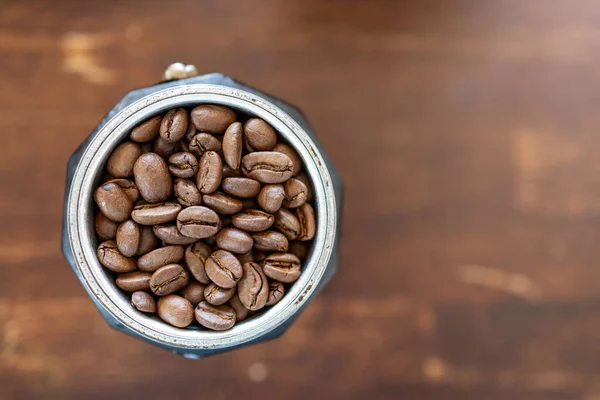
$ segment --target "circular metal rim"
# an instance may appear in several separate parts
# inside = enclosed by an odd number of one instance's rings
[[[177,349],[206,350],[234,347],[253,341],[273,331],[298,312],[315,291],[324,274],[333,252],[338,220],[335,195],[330,174],[323,158],[315,144],[306,132],[288,114],[272,103],[250,92],[225,86],[205,84],[191,84],[165,89],[151,94],[126,107],[105,124],[87,146],[75,170],[68,198],[67,219],[68,237],[72,247],[77,270],[87,291],[105,311],[130,330],[156,343]],[[317,220],[317,230],[311,254],[299,279],[279,303],[259,316],[234,326],[231,330],[220,332],[176,328],[144,315],[133,309],[107,277],[98,261],[92,243],[91,212],[90,206],[94,182],[111,150],[123,140],[133,126],[153,115],[176,106],[204,103],[220,104],[255,115],[269,122],[296,150],[303,160],[305,170],[313,182]]]

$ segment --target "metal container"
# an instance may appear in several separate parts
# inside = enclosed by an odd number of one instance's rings
[[[343,188],[341,179],[305,118],[297,108],[221,74],[210,74],[170,81],[131,91],[112,109],[74,153],[68,163],[62,242],[63,253],[83,286],[109,325],[116,329],[190,358],[197,358],[277,337],[285,331],[308,303],[330,279],[337,269],[339,233]],[[134,309],[127,298],[115,285],[111,274],[100,265],[96,255],[98,243],[94,230],[94,215],[93,192],[99,183],[108,157],[114,148],[127,137],[132,128],[149,117],[174,107],[195,105],[202,103],[221,104],[235,109],[237,113],[255,115],[270,123],[296,150],[303,160],[304,168],[314,187],[317,230],[312,248],[304,264],[301,276],[279,303],[263,312],[235,325],[232,329],[220,332],[196,329],[180,329],[164,323],[156,317],[143,314]]]

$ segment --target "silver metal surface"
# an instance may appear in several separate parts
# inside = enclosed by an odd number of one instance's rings
[[[283,332],[306,303],[332,274],[337,266],[337,247],[342,190],[341,180],[322,151],[308,125],[299,112],[291,107],[285,111],[271,101],[269,95],[259,96],[254,89],[242,90],[239,84],[227,78],[232,84],[181,83],[161,89],[159,84],[156,90],[124,107],[107,121],[105,120],[76,153],[69,166],[63,234],[63,251],[86,290],[111,326],[191,358],[195,358],[277,336]],[[317,229],[313,247],[305,263],[301,276],[279,303],[252,318],[237,324],[230,330],[221,332],[175,328],[154,317],[140,313],[131,306],[127,297],[115,286],[111,276],[99,263],[96,254],[97,241],[94,234],[93,217],[93,191],[100,181],[109,154],[130,132],[132,128],[149,117],[174,107],[195,105],[203,103],[223,104],[241,113],[258,116],[271,124],[296,150],[303,160],[305,169],[314,186]]]

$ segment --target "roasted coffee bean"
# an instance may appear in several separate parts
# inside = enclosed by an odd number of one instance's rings
[[[201,205],[202,197],[197,187],[191,180],[186,179],[176,178],[174,184],[174,194],[178,202],[185,207],[196,206]]]
[[[223,305],[229,301],[236,291],[235,287],[226,289],[227,288],[222,288],[213,283],[212,283],[205,287],[204,294],[205,300],[209,303],[215,306]]]
[[[236,256],[242,265],[245,263],[254,261],[254,255],[253,251],[249,251],[249,252],[242,254],[237,254]]]
[[[244,125],[244,137],[250,146],[257,151],[267,151],[273,149],[277,142],[277,134],[271,126],[263,120],[259,118],[250,118]]]
[[[131,217],[136,222],[143,225],[151,225],[162,224],[176,219],[176,217],[182,209],[181,205],[173,202],[169,202],[165,203],[145,204],[135,206],[132,211]]]
[[[136,271],[136,263],[135,259],[125,256],[119,252],[116,241],[110,240],[100,244],[97,250],[97,255],[99,260],[102,265],[111,270],[118,273],[124,273]]]
[[[200,283],[196,281],[191,281],[185,288],[180,291],[181,295],[191,303],[194,307],[200,302],[204,300],[204,294],[205,286]]]
[[[142,123],[133,129],[130,135],[131,139],[139,143],[148,142],[154,139],[158,136],[161,122],[162,120],[162,115],[158,115],[151,118]]]
[[[225,289],[234,288],[236,284],[242,276],[242,266],[236,257],[228,251],[222,250],[217,250],[211,254],[205,263],[205,270],[209,278],[220,287]],[[215,304],[211,300],[210,303]]]
[[[287,180],[292,176],[293,170],[293,166],[292,162],[288,156],[284,154],[276,152],[265,151],[263,152],[256,152],[248,154],[242,158],[241,164],[243,173],[249,177],[264,183],[281,183]]]
[[[167,295],[169,296],[159,298],[157,306],[158,316],[164,321],[176,327],[183,328],[191,324],[194,318],[194,308],[188,300],[178,295]]]
[[[199,133],[194,136],[189,144],[189,152],[198,158],[201,158],[203,154],[209,151],[213,151],[219,153],[223,150],[221,144],[217,138],[212,135],[208,133]]]
[[[268,229],[274,224],[274,216],[262,211],[254,209],[250,209],[234,215],[232,218],[232,224],[237,228],[250,232],[260,232]]]
[[[201,105],[194,108],[191,112],[191,118],[198,131],[219,134],[224,132],[232,123],[236,121],[236,116],[233,110],[224,106],[216,105]]]
[[[301,170],[302,166],[302,162],[297,152],[290,146],[284,143],[278,143],[273,147],[272,151],[282,153],[288,156],[291,160],[293,164],[293,176],[297,175]]]
[[[170,156],[168,160],[169,170],[173,176],[181,178],[190,178],[197,174],[199,165],[197,160],[194,155],[188,152],[182,152],[180,153],[176,153]]]
[[[270,278],[280,282],[289,283],[296,281],[300,275],[301,271],[301,266],[300,261],[294,254],[288,253],[273,253],[265,258],[263,262],[263,272]]]
[[[139,197],[139,192],[134,182],[130,180],[121,178],[112,179],[104,183],[113,183],[117,185],[124,190],[130,200],[134,202],[138,201]]]
[[[179,151],[180,146],[180,142],[176,142],[172,143],[167,141],[161,137],[158,137],[154,142],[153,148],[153,152],[155,153],[164,159],[168,159],[171,155]]]
[[[153,228],[149,226],[140,226],[140,241],[138,249],[136,253],[137,256],[142,256],[157,248],[160,244],[160,240],[154,235]]]
[[[300,232],[297,238],[298,240],[305,241],[313,239],[315,235],[316,231],[316,224],[315,220],[314,211],[312,207],[309,203],[304,203],[303,205],[295,209],[295,214],[300,224]]]
[[[262,263],[266,257],[268,255],[264,252],[260,251],[253,251],[253,254],[254,262],[258,263]]]
[[[212,252],[210,246],[205,243],[199,241],[188,246],[185,251],[185,263],[193,277],[202,284],[208,284],[211,282],[205,270],[205,263]]]
[[[124,142],[115,148],[111,154],[107,162],[107,171],[116,178],[126,178],[133,175],[133,167],[136,160],[142,153],[140,145],[133,142]]]
[[[309,248],[309,243],[305,241],[301,241],[295,240],[289,243],[289,247],[288,252],[289,252],[295,255],[301,260],[302,260],[307,256],[310,246]]]
[[[149,293],[142,291],[137,291],[132,294],[131,302],[134,307],[138,310],[142,312],[149,313],[156,313],[156,303],[153,297]]]
[[[124,190],[114,183],[105,183],[96,190],[94,194],[94,199],[100,210],[107,218],[114,221],[121,222],[129,218],[133,205],[131,200],[127,195]]]
[[[270,213],[274,213],[279,210],[282,205],[285,198],[285,192],[282,184],[272,184],[263,186],[263,187],[258,195],[257,199],[260,206],[265,211]]]
[[[130,257],[134,256],[137,252],[139,247],[141,234],[139,225],[132,220],[126,220],[120,224],[117,230],[116,237],[117,246],[120,252],[126,257]]]
[[[187,130],[188,122],[188,115],[186,109],[181,108],[169,110],[161,122],[160,131],[160,136],[166,141],[171,143],[176,142],[184,136]]]
[[[294,240],[298,235],[300,231],[300,225],[298,220],[293,213],[288,210],[284,208],[280,208],[275,215],[275,219],[274,226],[277,230],[284,234],[288,240]]]
[[[160,268],[153,273],[150,282],[150,288],[155,295],[164,296],[175,292],[185,287],[189,281],[188,273],[180,264],[169,264]]]
[[[299,207],[306,202],[307,196],[307,188],[303,182],[297,179],[292,178],[284,183],[285,198],[283,204],[286,207],[291,208],[295,208]]]
[[[268,281],[260,265],[252,262],[243,265],[243,275],[238,284],[238,295],[241,302],[244,306],[251,311],[255,311],[264,307],[268,299],[269,291]]]
[[[224,306],[214,306],[205,301],[199,303],[194,312],[197,322],[201,325],[209,329],[217,331],[221,331],[229,329],[236,323],[236,313],[231,307],[223,305]]]
[[[167,165],[163,159],[158,155],[154,153],[146,153],[139,157],[134,166],[134,176],[137,187],[142,197],[149,203],[156,203],[167,200],[172,195],[172,182]]]
[[[137,271],[132,273],[121,274],[116,278],[115,282],[118,287],[123,290],[129,292],[145,291],[150,290],[150,281],[152,274],[148,272],[141,272]]]
[[[188,125],[184,138],[184,140],[182,140],[182,144],[183,142],[187,142],[189,143],[197,133],[197,130],[190,116],[189,120],[188,121]]]
[[[269,285],[269,290],[268,299],[265,305],[267,306],[271,306],[277,303],[281,300],[285,293],[285,289],[283,283],[275,281],[270,281],[268,287]]]
[[[101,241],[112,240],[116,238],[116,234],[119,223],[111,220],[105,216],[101,212],[97,212],[95,218],[95,230],[98,237]]]
[[[238,169],[233,169],[226,165],[223,165],[222,179],[233,177],[243,177],[243,173]]]
[[[236,316],[236,322],[240,322],[246,319],[249,314],[249,310],[242,304],[237,293],[232,296],[233,297],[229,300],[228,304],[230,307],[234,309]]]
[[[239,229],[231,227],[226,227],[217,233],[215,238],[218,247],[225,250],[238,254],[243,254],[251,251],[253,244],[253,238],[247,233]]]
[[[199,239],[208,237],[217,233],[220,220],[218,215],[212,210],[206,207],[200,206],[187,207],[179,213],[177,217],[177,228],[181,234],[190,237]]]
[[[307,201],[312,202],[314,201],[314,192],[311,181],[305,173],[306,172],[300,172],[299,174],[294,177],[304,183],[307,188]]]
[[[138,268],[143,271],[153,272],[166,265],[177,263],[183,259],[184,255],[184,248],[180,245],[168,245],[154,250],[140,257],[137,262]]]
[[[185,235],[181,233],[176,225],[155,225],[153,228],[155,235],[165,243],[170,244],[181,245],[185,245],[193,243],[198,239],[196,238]]]
[[[232,177],[223,179],[221,183],[223,191],[231,195],[241,198],[250,198],[256,196],[260,192],[261,188],[261,183],[251,178],[239,177]]]
[[[281,233],[276,231],[268,230],[252,234],[252,237],[254,241],[254,249],[261,251],[273,251],[284,252],[288,250],[288,241],[286,237]]]
[[[222,149],[225,162],[230,167],[235,170],[239,168],[241,160],[243,141],[243,133],[242,124],[238,122],[233,122],[227,129],[223,137]]]
[[[242,201],[233,197],[232,197],[220,192],[215,192],[210,194],[205,194],[203,197],[203,204],[218,213],[226,215],[229,215],[237,213],[242,210]]]
[[[203,154],[200,160],[197,181],[197,186],[201,193],[205,194],[214,192],[220,186],[222,175],[222,163],[221,159],[217,153],[213,151],[208,151]]]

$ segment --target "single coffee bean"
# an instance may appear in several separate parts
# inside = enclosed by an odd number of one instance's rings
[[[304,203],[303,205],[295,209],[295,214],[300,224],[300,231],[297,239],[303,241],[310,240],[314,238],[316,231],[316,224],[315,220],[314,211],[312,207],[309,203]]]
[[[184,209],[177,215],[177,228],[181,234],[190,237],[199,239],[211,236],[217,233],[220,220],[218,215],[212,210],[206,207],[200,206],[192,206]]]
[[[164,296],[175,292],[185,287],[189,281],[188,273],[180,264],[169,264],[160,268],[153,273],[150,282],[150,288],[155,295]]]
[[[139,247],[141,234],[139,225],[132,220],[126,220],[120,224],[117,230],[116,237],[117,246],[119,250],[124,256],[129,257],[134,256],[137,252]]]
[[[137,271],[132,273],[121,274],[116,278],[115,282],[118,287],[123,290],[128,292],[145,291],[150,290],[150,281],[152,274],[148,272],[141,272]]]
[[[288,156],[292,160],[293,166],[293,176],[297,175],[302,169],[302,163],[301,159],[296,151],[292,147],[287,144],[283,143],[278,143],[273,147],[272,151],[282,153]]]
[[[252,250],[253,240],[249,234],[239,229],[231,227],[224,228],[215,235],[217,246],[224,250],[226,250],[238,254],[243,254]]]
[[[204,300],[204,294],[205,286],[200,283],[196,281],[191,281],[185,288],[180,291],[181,295],[189,301],[195,307],[199,303]]]
[[[254,249],[261,251],[273,251],[284,252],[288,250],[288,241],[286,237],[281,233],[276,231],[268,230],[252,234],[252,237],[254,241]]]
[[[185,207],[196,206],[201,205],[202,197],[197,187],[191,180],[186,179],[176,178],[174,184],[174,194],[178,202]]]
[[[283,204],[286,207],[291,208],[295,208],[299,207],[306,202],[307,196],[307,188],[302,181],[292,178],[284,183],[285,198]]]
[[[215,192],[210,194],[205,194],[203,197],[203,204],[218,213],[225,215],[229,215],[237,213],[242,210],[242,201],[236,198],[227,195],[220,192]]]
[[[184,136],[187,130],[188,120],[188,115],[186,110],[182,108],[175,109],[170,109],[162,120],[160,128],[160,136],[166,141],[171,143],[176,142]]]
[[[181,178],[190,178],[197,174],[198,170],[198,161],[192,153],[186,152],[179,152],[181,153],[176,153],[170,156],[168,160],[169,166],[169,170],[173,176]]]
[[[124,190],[130,200],[134,202],[138,201],[139,197],[139,192],[134,182],[130,180],[121,178],[112,179],[104,183],[113,183],[117,185]]]
[[[284,234],[288,240],[294,240],[298,235],[300,231],[300,224],[298,220],[294,214],[287,209],[281,208],[275,215],[275,219],[274,226],[277,230]]]
[[[116,242],[111,239],[100,244],[97,250],[97,255],[101,264],[112,271],[119,273],[124,273],[136,271],[136,263],[135,259],[125,256],[119,252]]]
[[[212,193],[218,188],[221,182],[222,174],[222,163],[221,159],[217,153],[213,151],[208,151],[202,155],[199,165],[199,169],[197,179],[197,186],[201,193]]]
[[[285,198],[285,192],[282,184],[271,184],[263,186],[263,187],[258,195],[257,199],[260,206],[265,211],[270,213],[274,213],[280,209]]]
[[[265,151],[263,152],[256,152],[248,154],[242,158],[242,172],[249,177],[264,183],[281,183],[287,180],[292,176],[293,170],[293,166],[292,162],[287,155],[276,152]]]
[[[143,271],[153,272],[166,265],[171,264],[175,264],[182,260],[184,256],[184,248],[180,245],[168,245],[151,251],[148,253],[140,257],[137,262],[138,268]]]
[[[159,132],[160,125],[162,120],[162,115],[158,115],[151,118],[142,123],[133,129],[130,135],[131,139],[139,143],[148,142],[154,139],[158,136]]]
[[[265,305],[267,306],[271,306],[277,303],[281,300],[285,293],[285,289],[283,283],[276,281],[270,281],[268,287],[269,285],[269,290],[268,299]]]
[[[212,135],[208,133],[197,133],[192,139],[189,144],[189,152],[198,158],[201,158],[203,154],[209,151],[213,151],[219,153],[223,150],[221,144],[217,138]]]
[[[154,153],[146,153],[139,157],[134,166],[134,176],[137,187],[142,197],[149,203],[156,203],[167,200],[172,195],[172,182],[167,165],[163,159],[158,155]]]
[[[132,294],[131,302],[134,307],[138,310],[142,312],[149,313],[156,313],[156,303],[153,297],[149,293],[142,291],[137,291]]]
[[[236,323],[236,313],[231,307],[223,305],[224,306],[214,306],[205,301],[199,303],[194,312],[195,317],[199,324],[209,329],[217,331],[221,331],[229,329]]]
[[[222,177],[223,179],[231,177],[243,177],[241,170],[237,169],[233,169],[228,166],[229,165],[224,165],[223,168]]]
[[[143,225],[151,225],[162,224],[174,220],[182,208],[180,204],[171,202],[167,202],[165,203],[160,203],[136,205],[133,209],[131,216],[134,221]]]
[[[193,277],[202,284],[208,284],[211,282],[205,270],[205,263],[212,252],[210,246],[205,243],[199,241],[186,247],[185,254],[185,263]]]
[[[209,303],[216,306],[222,305],[226,303],[231,299],[235,292],[235,287],[226,289],[227,288],[222,288],[213,283],[211,283],[205,288],[204,293],[205,300]]]
[[[180,142],[176,142],[172,143],[167,141],[161,137],[158,137],[154,142],[153,148],[153,152],[155,153],[164,159],[166,159],[178,151],[181,146]]]
[[[248,252],[243,254],[237,254],[236,256],[242,265],[245,263],[254,261],[254,254],[252,250]]]
[[[235,170],[239,168],[241,160],[243,143],[243,133],[242,124],[238,122],[233,122],[227,129],[223,137],[222,149],[225,162],[231,168]]]
[[[244,320],[248,317],[249,313],[249,311],[241,302],[237,293],[232,296],[233,297],[229,300],[228,304],[230,307],[234,309],[236,316],[236,322],[240,322]]]
[[[191,117],[194,124],[198,131],[219,134],[224,132],[232,123],[236,121],[236,116],[233,110],[224,106],[216,105],[201,105],[194,108],[191,112]]]
[[[273,253],[266,257],[263,263],[263,271],[268,277],[277,281],[287,283],[291,283],[297,280],[301,272],[301,266],[300,261],[294,254],[288,253]]]
[[[111,154],[107,162],[107,169],[110,174],[117,178],[126,178],[133,175],[133,165],[137,159],[142,153],[140,145],[130,141],[122,143],[116,147]]]
[[[197,133],[198,132],[192,120],[190,115],[188,122],[188,126],[185,134],[184,139],[182,142],[187,142],[189,143]]]
[[[251,311],[255,311],[264,307],[268,299],[269,291],[268,280],[259,264],[250,262],[243,265],[243,275],[238,284],[238,295],[241,302],[244,306]]]
[[[305,172],[300,172],[299,174],[295,176],[295,178],[303,182],[307,188],[307,201],[312,202],[314,201],[314,192],[311,181],[308,177]]]
[[[160,240],[154,234],[152,226],[140,226],[140,241],[138,249],[136,253],[137,257],[142,256],[157,248],[160,244]]]
[[[107,218],[114,221],[121,222],[129,218],[133,206],[132,202],[123,189],[114,183],[105,183],[97,189],[94,194],[94,199],[100,210]]]
[[[274,216],[260,210],[250,209],[234,215],[232,218],[232,224],[237,228],[250,232],[259,232],[267,230],[274,224]]]
[[[234,196],[242,198],[250,198],[256,196],[260,192],[261,188],[261,183],[253,179],[242,177],[230,177],[222,180],[222,189],[227,193]]]
[[[153,228],[155,235],[165,243],[170,244],[181,245],[185,245],[193,243],[198,239],[190,237],[181,233],[176,225],[155,225]]]
[[[157,306],[158,316],[164,321],[176,327],[183,328],[191,324],[194,318],[194,308],[188,300],[178,295],[167,295],[169,296],[159,298]]]
[[[310,246],[309,248],[309,243],[305,241],[301,241],[295,240],[289,243],[289,247],[288,252],[289,252],[295,255],[301,260],[302,260],[307,256]]]
[[[117,230],[119,223],[116,222],[109,219],[100,212],[97,212],[95,218],[95,230],[100,240],[104,241],[109,240],[115,239]]]
[[[208,276],[212,281],[220,287],[225,289],[234,288],[236,284],[242,276],[242,266],[236,257],[228,251],[222,250],[217,250],[211,254],[205,263],[205,269]]]
[[[250,146],[257,151],[267,151],[273,149],[277,142],[277,134],[271,126],[263,120],[259,118],[250,118],[244,125],[244,136]]]

